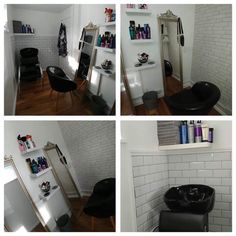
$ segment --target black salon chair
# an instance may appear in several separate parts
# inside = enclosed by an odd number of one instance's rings
[[[213,107],[218,101],[220,99],[221,93],[218,87],[210,82],[201,81],[196,83],[195,83],[191,89],[185,89],[171,96],[167,97],[164,98],[173,115],[206,115],[211,111]]]
[[[42,69],[39,62],[38,57],[38,49],[34,48],[25,48],[20,50],[20,62],[18,70],[18,75],[19,91],[20,93],[20,88],[22,80],[23,81],[33,81],[39,79],[41,79],[42,81],[42,85],[43,87],[43,74]]]
[[[115,228],[115,224],[114,220],[115,212],[115,178],[109,178],[102,180],[97,183],[96,184],[93,190],[93,192],[84,208],[84,213],[90,216],[91,216],[91,221],[92,231],[94,231],[95,218],[110,218],[113,228],[114,230]]]
[[[209,231],[208,226],[208,214],[195,214],[184,212],[163,211],[160,212],[159,227],[159,231],[162,232],[207,232]]]
[[[61,68],[54,66],[48,66],[46,69],[51,87],[51,96],[53,91],[59,92],[57,94],[56,107],[57,109],[58,103],[59,93],[65,93],[70,92],[72,103],[73,103],[72,93],[71,93],[72,91],[77,89],[77,84],[67,76]]]

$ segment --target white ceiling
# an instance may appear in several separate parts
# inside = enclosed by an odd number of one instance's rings
[[[62,11],[71,6],[71,4],[12,4],[13,7],[19,9],[26,9],[39,11],[43,11],[57,13]]]

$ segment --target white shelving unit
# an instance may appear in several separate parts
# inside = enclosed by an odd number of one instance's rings
[[[37,178],[52,170],[52,167],[49,167],[45,169],[36,174],[31,173],[31,177],[36,178]]]
[[[169,145],[159,146],[159,150],[163,151],[174,150],[186,149],[199,148],[206,148],[211,146],[211,143],[207,142],[203,142],[199,143],[193,143],[183,144]]]
[[[60,190],[60,186],[56,186],[58,187],[56,189],[52,189],[50,190],[50,194],[48,196],[44,196],[43,193],[39,195],[39,196],[42,202],[43,201],[48,201],[56,192]]]
[[[103,47],[101,47],[96,46],[94,47],[98,50],[102,50],[109,53],[115,53],[115,49]]]
[[[106,73],[104,69],[100,68],[102,69],[99,69],[94,66],[93,69],[94,70],[99,73],[105,76],[112,77],[114,76],[115,72],[111,70],[108,70],[112,73],[110,74]]]
[[[111,21],[113,22],[109,22],[99,25],[101,27],[111,27],[112,25],[112,27],[115,26],[116,26],[116,21]]]
[[[146,9],[139,9],[131,8],[127,8],[126,10],[126,14],[141,15],[139,14],[148,15],[152,14],[152,12],[150,10]]]
[[[142,66],[136,67],[135,66],[131,68],[126,69],[127,72],[138,71],[145,70],[146,69],[155,68],[157,66],[156,63],[152,64],[144,63],[146,64],[142,64]]]
[[[41,149],[42,148],[38,148],[37,147],[29,149],[28,149],[20,153],[23,155],[37,151]]]
[[[32,33],[13,33],[13,35],[18,36],[33,36],[36,34]]]
[[[131,40],[130,38],[130,42],[133,43],[137,44],[148,43],[153,43],[154,42],[153,39],[135,39]]]

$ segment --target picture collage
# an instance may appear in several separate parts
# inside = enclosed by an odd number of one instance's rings
[[[1,108],[2,157],[0,194],[1,210],[1,234],[48,233],[82,234],[106,233],[110,235],[184,232],[195,233],[203,232],[228,234],[234,231],[233,201],[235,188],[234,178],[233,143],[236,125],[233,69],[235,49],[233,45],[236,6],[233,0],[174,0],[162,0],[130,1],[120,0],[100,1],[54,1],[4,0],[0,5],[1,32],[0,69],[2,77]]]

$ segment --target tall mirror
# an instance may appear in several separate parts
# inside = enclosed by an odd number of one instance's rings
[[[4,227],[6,231],[11,232],[44,232],[49,231],[44,222],[41,216],[29,194],[19,174],[12,158],[7,158],[4,162]]]
[[[90,23],[85,27],[83,28],[81,36],[79,43],[79,48],[78,69],[76,75],[76,79],[78,79],[82,80],[82,84],[86,83],[85,82],[90,80],[90,78],[92,67],[94,63],[95,56],[95,52],[94,48],[97,40],[98,31],[98,27],[97,27],[91,23]]]
[[[169,9],[167,12],[158,17],[158,23],[160,35],[160,46],[162,66],[163,76],[163,81],[165,96],[170,96],[182,90],[183,88],[182,60],[182,56],[181,47],[184,46],[184,41],[183,30],[181,20],[178,16],[174,15]]]

